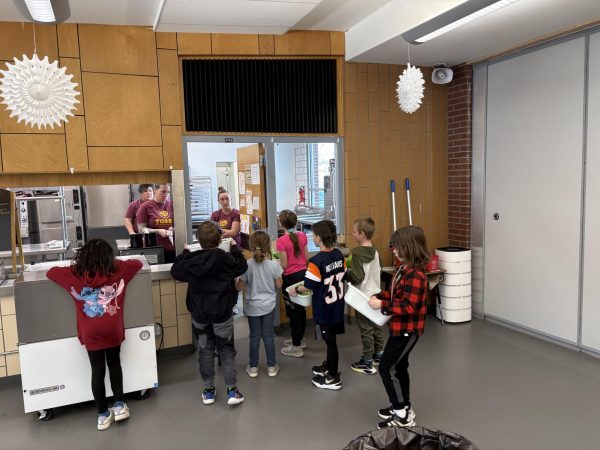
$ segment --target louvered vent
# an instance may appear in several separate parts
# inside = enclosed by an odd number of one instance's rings
[[[183,60],[183,74],[186,129],[190,132],[290,133],[297,134],[337,134],[337,104],[336,59],[294,60],[289,59],[235,60],[216,60]]]

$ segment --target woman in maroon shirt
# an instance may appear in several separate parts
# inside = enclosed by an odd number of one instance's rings
[[[220,186],[219,189],[218,199],[221,209],[213,212],[209,220],[216,222],[223,231],[222,238],[232,238],[238,246],[241,246],[240,225],[240,211],[231,207],[231,199],[230,194],[224,187]]]
[[[139,231],[145,233],[158,233],[157,243],[164,248],[165,263],[172,263],[175,258],[175,249],[172,241],[174,222],[173,206],[169,199],[170,189],[169,184],[160,184],[154,192],[154,199],[143,203],[138,211],[136,218]]]

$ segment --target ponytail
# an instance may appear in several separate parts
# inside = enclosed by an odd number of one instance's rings
[[[293,246],[294,256],[298,257],[302,255],[302,250],[299,243],[298,237],[294,231],[297,224],[297,215],[293,211],[289,210],[282,210],[279,215],[279,221],[283,227],[287,230],[289,236],[292,242]]]
[[[257,263],[261,263],[266,259],[268,254],[270,254],[270,240],[269,236],[266,232],[262,230],[258,230],[253,233],[250,237],[250,248],[253,252],[253,258]]]
[[[288,230],[288,234],[293,245],[293,251],[295,256],[298,257],[302,255],[302,250],[300,246],[297,234],[292,230]]]

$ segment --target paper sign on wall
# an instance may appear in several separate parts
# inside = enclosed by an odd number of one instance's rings
[[[252,164],[251,167],[251,184],[255,185],[259,185],[260,183],[260,171],[259,164]]]
[[[253,209],[256,210],[260,210],[260,198],[258,196],[254,196],[253,199]]]
[[[241,232],[246,234],[250,234],[250,216],[246,214],[240,214],[240,230]]]
[[[246,185],[245,180],[245,176],[244,172],[238,172],[239,188],[239,192],[241,193],[245,192],[246,188],[245,187]]]
[[[250,216],[253,212],[252,189],[247,189],[246,192],[246,213]]]

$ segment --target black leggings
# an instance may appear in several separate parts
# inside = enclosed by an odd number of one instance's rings
[[[337,346],[336,334],[331,333],[326,336],[325,340],[327,347],[327,369],[330,375],[334,377],[338,374],[338,368],[339,354]]]
[[[282,288],[285,305],[286,314],[288,318],[291,331],[292,341],[294,346],[300,346],[305,333],[306,325],[306,312],[305,307],[292,302],[285,288],[304,280],[305,271],[300,271],[287,275],[283,275],[283,284]]]
[[[96,351],[88,351],[92,372],[91,383],[92,391],[96,406],[99,414],[106,412],[108,409],[108,405],[106,397],[105,381],[106,365],[109,369],[109,375],[114,398],[114,401],[123,401],[123,381],[122,370],[120,360],[120,346]]]
[[[380,375],[389,398],[390,403],[394,409],[401,409],[406,406],[410,407],[410,380],[408,371],[409,363],[409,356],[419,338],[418,334],[414,333],[404,333],[399,336],[390,336],[386,344],[378,369]],[[392,369],[395,369],[394,379],[391,372]]]

